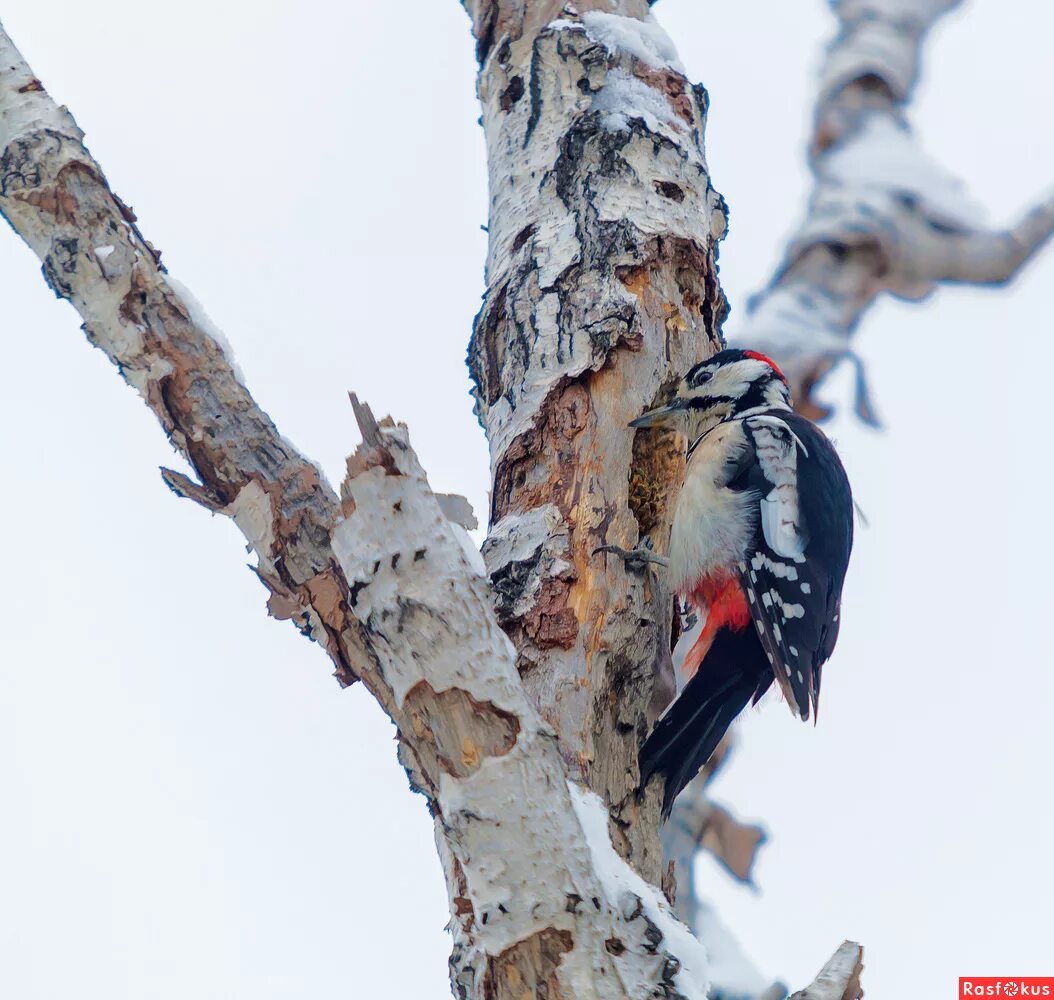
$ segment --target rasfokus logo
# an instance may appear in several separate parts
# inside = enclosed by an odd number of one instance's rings
[[[960,1000],[973,997],[990,997],[1011,998],[1011,1000],[1028,1000],[1032,998],[1054,998],[1054,977],[959,977],[959,994]]]

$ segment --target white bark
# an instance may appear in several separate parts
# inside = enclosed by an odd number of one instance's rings
[[[654,800],[641,810],[635,800],[637,747],[648,729],[657,673],[665,672],[663,704],[669,697],[670,595],[662,577],[629,571],[620,559],[594,554],[605,543],[631,548],[647,533],[660,551],[666,546],[672,505],[683,474],[683,448],[671,434],[629,431],[627,424],[690,366],[717,349],[725,304],[716,279],[716,246],[725,229],[725,206],[711,185],[703,146],[706,92],[685,80],[672,45],[639,0],[520,3],[513,0],[483,0],[469,5],[479,46],[479,82],[491,182],[487,293],[468,352],[480,417],[489,437],[494,482],[487,564],[497,594],[499,618],[517,648],[519,670],[533,702],[557,733],[570,771],[610,803],[618,849],[653,882],[659,879],[661,860]]]
[[[454,948],[452,979],[456,994],[465,997],[521,997],[548,989],[554,996],[612,998],[654,994],[704,998],[707,989],[705,955],[655,891],[616,855],[607,834],[607,814],[600,800],[567,782],[555,735],[529,702],[515,668],[515,650],[495,618],[489,585],[456,527],[444,515],[408,443],[405,427],[377,426],[363,407],[357,407],[364,443],[350,460],[342,494],[348,517],[333,532],[333,546],[354,595],[353,609],[401,715],[412,719],[415,781],[420,768],[436,819],[437,839],[451,891]]]
[[[846,940],[827,963],[810,986],[792,995],[791,1000],[859,1000],[864,996],[860,985],[860,978],[863,968],[863,950],[860,945]]]
[[[751,302],[746,322],[735,331],[736,342],[772,355],[790,377],[799,409],[816,418],[827,412],[810,397],[814,386],[838,360],[850,354],[849,340],[866,308],[883,291],[908,299],[921,299],[942,282],[998,284],[1008,281],[1054,234],[1054,196],[1048,196],[1007,229],[985,225],[982,211],[968,196],[960,179],[929,158],[905,117],[917,78],[923,43],[930,26],[962,0],[831,0],[840,28],[824,59],[810,151],[814,187],[806,215],[770,285]],[[856,401],[856,410],[864,420],[874,420],[861,368]]]
[[[200,485],[169,471],[165,479],[173,489],[235,519],[259,560],[257,572],[272,592],[271,612],[294,621],[327,649],[342,683],[354,681],[363,652],[360,635],[342,603],[344,583],[329,546],[328,533],[340,507],[318,469],[284,440],[238,379],[222,343],[177,286],[169,281],[157,252],[142,236],[132,212],[109,189],[101,169],[82,144],[82,134],[71,115],[55,104],[0,27],[0,211],[42,261],[44,278],[58,297],[67,299],[81,315],[88,340],[103,351],[152,409],[172,443],[199,473]]]

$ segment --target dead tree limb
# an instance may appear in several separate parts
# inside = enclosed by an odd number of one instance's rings
[[[735,330],[735,340],[775,357],[790,378],[799,409],[817,419],[828,412],[812,398],[813,388],[837,361],[849,355],[849,340],[868,306],[883,292],[914,300],[927,296],[939,283],[1001,284],[1011,279],[1054,234],[1054,195],[1042,199],[1016,223],[1004,229],[983,224],[984,211],[969,198],[960,179],[929,157],[906,117],[918,76],[923,44],[931,26],[962,0],[830,0],[840,28],[824,59],[809,151],[814,186],[806,214],[770,284],[751,301],[746,321]],[[862,369],[858,367],[856,410],[864,420],[874,420]]]

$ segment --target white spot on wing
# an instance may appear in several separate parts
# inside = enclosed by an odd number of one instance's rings
[[[807,582],[802,582],[801,587],[802,593],[807,595],[811,593],[811,585]]]
[[[800,563],[804,561],[804,550],[808,540],[801,521],[797,483],[797,459],[799,446],[807,458],[808,452],[783,419],[772,417],[754,417],[747,420],[754,437],[756,454],[763,473],[773,487],[760,504],[762,530],[767,543],[777,554]]]

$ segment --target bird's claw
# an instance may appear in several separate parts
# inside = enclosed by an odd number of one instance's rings
[[[595,549],[593,555],[603,552],[617,555],[624,560],[627,568],[635,572],[643,572],[647,565],[651,563],[668,568],[669,562],[667,558],[653,552],[651,538],[645,535],[636,549],[625,549],[619,546],[606,544]]]

